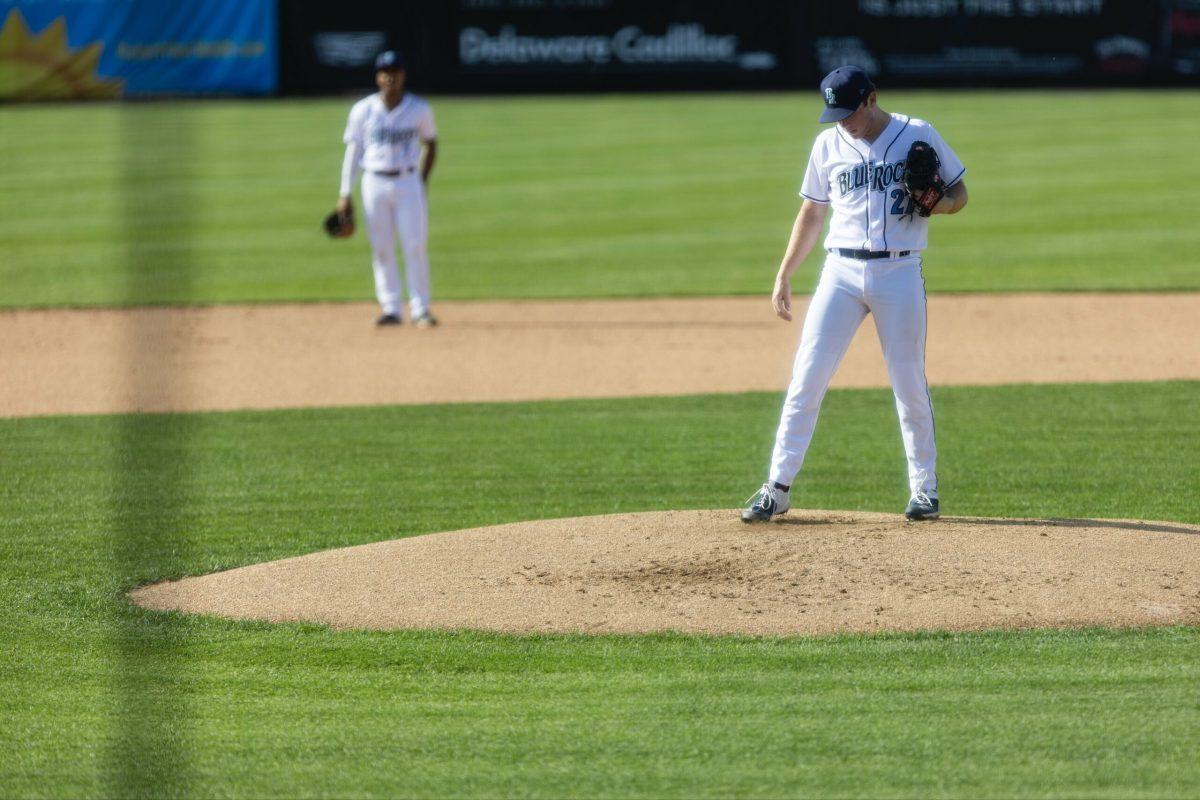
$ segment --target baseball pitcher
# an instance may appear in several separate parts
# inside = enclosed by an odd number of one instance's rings
[[[894,394],[908,466],[910,497],[904,516],[913,521],[939,517],[934,416],[925,373],[926,299],[921,253],[926,246],[929,217],[934,214],[955,214],[968,203],[963,164],[930,123],[880,109],[874,84],[861,68],[844,65],[827,75],[820,86],[826,107],[819,120],[834,125],[817,136],[799,192],[803,199],[775,284],[771,300],[776,314],[788,322],[792,317],[790,278],[814,246],[832,208],[829,232],[825,239],[826,259],[803,325],[801,340],[777,433],[768,479],[741,513],[745,522],[766,521],[789,510],[789,490],[804,461],[826,390],[855,333],[867,314],[873,315]]]

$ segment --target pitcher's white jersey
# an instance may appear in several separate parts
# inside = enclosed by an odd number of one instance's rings
[[[824,247],[877,251],[920,251],[926,247],[929,218],[909,213],[912,204],[902,184],[904,160],[913,141],[925,141],[933,147],[941,162],[939,173],[948,188],[961,180],[965,172],[962,162],[927,121],[892,113],[892,120],[873,144],[850,138],[836,123],[821,133],[815,141],[800,192],[801,196],[814,202],[831,205],[833,213]]]
[[[361,100],[352,107],[344,135],[344,143],[357,145],[363,149],[361,167],[368,172],[418,170],[421,155],[422,143],[436,139],[437,134],[431,108],[424,100],[410,93],[406,93],[398,106],[389,112],[379,94],[375,93]]]

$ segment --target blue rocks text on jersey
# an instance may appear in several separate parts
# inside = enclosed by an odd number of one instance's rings
[[[886,191],[888,186],[902,182],[904,169],[904,160],[881,165],[874,162],[857,165],[836,175],[836,181],[840,195],[844,197],[848,194],[869,185],[873,191],[880,192]]]
[[[408,144],[419,134],[415,128],[390,128],[379,126],[370,131],[369,136],[372,143],[387,145]]]

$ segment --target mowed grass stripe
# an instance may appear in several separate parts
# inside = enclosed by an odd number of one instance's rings
[[[1200,770],[1191,756],[1200,744],[1200,632],[1193,628],[764,640],[691,637],[494,636],[466,633],[336,633],[310,626],[275,626],[150,614],[125,605],[120,592],[138,583],[392,537],[516,520],[632,510],[735,506],[761,481],[781,398],[753,395],[496,405],[347,409],[167,416],[49,418],[0,421],[0,638],[4,640],[0,791],[3,796],[137,794],[147,788],[127,766],[145,764],[159,794],[341,796],[847,796],[1191,796],[1200,792]],[[946,511],[958,514],[1129,517],[1200,522],[1193,481],[1200,449],[1200,383],[936,389]],[[831,391],[796,500],[808,506],[899,511],[907,494],[892,401],[886,391]]]
[[[576,297],[755,293],[768,291],[797,206],[796,193],[815,134],[815,93],[434,99],[443,153],[431,191],[434,292],[441,298]],[[6,244],[0,306],[21,306],[364,299],[373,292],[365,237],[338,243],[323,239],[318,223],[335,196],[347,100],[17,107],[3,111],[5,147],[0,157],[0,233]],[[936,219],[925,268],[933,291],[1129,289],[1198,289],[1200,232],[1190,222],[1189,153],[1174,146],[1200,135],[1200,97],[1187,92],[979,92],[885,92],[884,107],[931,119],[967,164],[972,204],[954,219]],[[797,278],[800,288],[811,283],[820,255]]]

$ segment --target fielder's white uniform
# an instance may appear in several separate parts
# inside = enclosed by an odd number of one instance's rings
[[[911,202],[902,184],[903,162],[913,141],[922,140],[932,145],[941,161],[940,174],[949,187],[960,181],[966,171],[960,160],[928,122],[892,113],[892,120],[873,143],[852,139],[836,124],[822,132],[815,141],[799,194],[808,200],[833,207],[825,245],[828,255],[804,321],[802,336],[773,451],[770,480],[789,487],[803,464],[825,392],[858,327],[868,313],[873,314],[895,398],[908,464],[910,490],[937,497],[936,450],[933,411],[924,370],[927,315],[921,252],[926,246],[929,219],[908,213]],[[840,255],[837,250],[890,251],[887,258],[869,259]]]
[[[343,164],[340,196],[350,196],[359,167],[363,170],[362,201],[371,245],[377,299],[385,314],[401,315],[402,286],[397,267],[395,247],[398,234],[404,251],[411,314],[415,319],[428,311],[430,296],[429,262],[427,253],[428,219],[425,189],[420,173],[422,145],[436,139],[436,129],[430,104],[410,93],[404,94],[399,105],[389,111],[377,92],[361,100],[352,107],[344,136],[347,147]]]

